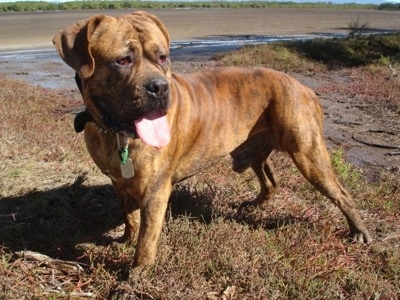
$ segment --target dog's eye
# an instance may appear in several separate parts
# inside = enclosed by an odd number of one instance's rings
[[[158,61],[160,64],[163,64],[167,62],[167,56],[165,55],[160,55]]]
[[[130,56],[126,56],[126,57],[117,60],[116,63],[121,66],[125,66],[131,64],[132,62],[132,58]]]

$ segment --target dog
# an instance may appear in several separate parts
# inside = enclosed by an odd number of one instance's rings
[[[117,17],[98,15],[71,25],[60,31],[54,38],[53,42],[60,56],[77,74],[76,80],[81,91],[86,109],[75,121],[75,130],[84,130],[84,138],[89,152],[96,165],[110,178],[118,197],[121,201],[125,224],[124,237],[128,243],[136,244],[133,271],[142,272],[155,263],[157,246],[173,184],[190,177],[224,156],[231,155],[233,169],[238,172],[252,167],[260,183],[260,193],[252,204],[265,205],[279,185],[269,158],[274,150],[287,152],[304,177],[318,190],[332,201],[343,213],[349,224],[351,238],[357,242],[371,242],[371,237],[351,196],[339,183],[332,169],[323,134],[323,114],[318,98],[314,92],[286,74],[271,69],[258,67],[249,68],[223,67],[182,75],[171,73],[169,51],[170,38],[166,28],[157,17],[145,12],[139,11]]]

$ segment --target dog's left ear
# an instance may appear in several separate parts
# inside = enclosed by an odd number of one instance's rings
[[[92,54],[91,54],[89,42],[92,35],[96,28],[105,17],[103,14],[90,19],[79,21],[60,31],[53,39],[53,43],[61,58],[72,68],[78,73],[80,78],[88,78],[94,73],[95,63]]]

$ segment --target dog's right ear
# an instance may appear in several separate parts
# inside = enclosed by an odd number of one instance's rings
[[[106,16],[100,15],[89,19],[80,21],[67,27],[59,32],[54,38],[53,43],[61,58],[72,68],[78,73],[80,78],[88,78],[93,74],[95,67],[95,62],[91,53],[90,46],[90,40],[96,28]]]

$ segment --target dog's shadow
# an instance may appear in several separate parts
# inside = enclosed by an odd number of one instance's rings
[[[12,252],[28,250],[67,260],[74,260],[77,254],[76,245],[81,244],[107,245],[112,241],[111,237],[104,235],[124,223],[119,201],[111,184],[89,186],[85,184],[86,175],[77,177],[74,183],[43,191],[32,191],[22,195],[6,197],[0,200],[0,236],[1,246]],[[179,185],[172,193],[167,215],[173,218],[178,218],[183,215],[188,215],[207,223],[211,221],[211,198],[205,193],[198,193],[184,185]]]
[[[57,258],[74,260],[77,254],[76,245],[83,243],[92,243],[96,245],[104,245],[110,242],[109,238],[104,237],[105,233],[122,224],[123,220],[119,202],[111,185],[85,186],[85,176],[80,176],[74,183],[44,191],[33,191],[20,196],[8,197],[0,200],[0,239],[2,246],[13,252],[27,250],[38,252]],[[217,217],[221,216],[227,219],[246,224],[254,228],[263,227],[267,230],[275,229],[284,224],[296,222],[292,217],[286,217],[266,220],[254,219],[247,209],[243,210],[234,207],[228,212],[215,209],[214,201],[215,197],[213,187],[198,189],[184,183],[176,186],[170,198],[170,202],[166,217],[179,218],[187,215],[192,220],[207,224]]]
[[[0,200],[0,239],[3,245],[13,252],[27,250],[39,252],[54,257],[65,259],[72,259],[76,254],[74,248],[79,243],[101,243],[100,236],[105,232],[117,226],[122,222],[122,218],[118,202],[114,191],[111,185],[85,186],[85,175],[78,177],[74,183],[65,185],[57,188],[44,191],[34,191],[18,196],[4,198]]]
[[[171,196],[169,209],[166,217],[177,218],[183,217],[188,218],[192,221],[207,224],[211,223],[217,219],[220,219],[246,225],[248,228],[256,230],[261,229],[268,230],[275,230],[287,225],[298,223],[309,224],[309,218],[305,216],[300,216],[293,214],[289,211],[282,209],[278,212],[271,212],[252,204],[254,199],[247,199],[250,201],[238,202],[229,202],[222,203],[226,197],[219,195],[220,190],[212,185],[208,184],[200,188],[189,184],[178,184],[175,188]]]

